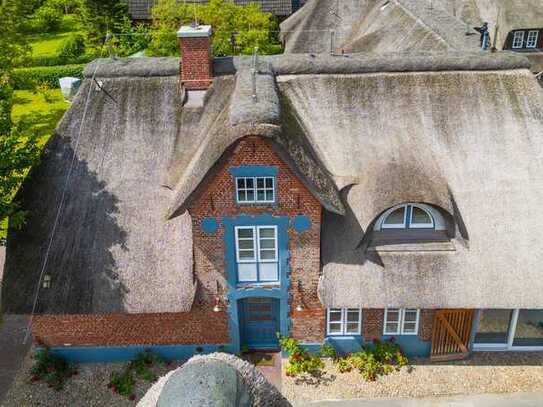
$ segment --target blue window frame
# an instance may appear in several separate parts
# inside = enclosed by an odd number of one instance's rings
[[[238,204],[271,204],[275,203],[277,199],[276,194],[276,180],[278,171],[277,167],[267,166],[251,166],[232,167],[230,171],[234,178],[235,192],[235,199]]]
[[[237,275],[237,279],[239,283],[279,282],[278,230],[276,225],[264,225],[262,226],[235,226],[235,232]]]

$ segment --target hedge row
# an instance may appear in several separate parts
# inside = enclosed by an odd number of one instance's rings
[[[96,58],[94,55],[85,54],[77,57],[68,57],[56,55],[52,55],[36,57],[31,57],[28,61],[29,66],[35,67],[67,65],[68,64],[80,64],[87,63],[91,61]]]
[[[82,78],[85,64],[75,64],[73,65],[66,65],[45,67],[20,68],[15,70],[12,76],[12,85],[14,89],[27,90],[32,90],[36,85],[47,84],[51,87],[56,88],[60,88],[59,79],[66,76]]]

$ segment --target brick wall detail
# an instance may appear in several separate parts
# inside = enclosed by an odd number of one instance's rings
[[[232,217],[240,215],[260,215],[264,214],[293,217],[302,214],[310,217],[312,225],[310,230],[298,234],[292,227],[288,229],[289,239],[290,300],[293,336],[305,342],[319,342],[324,339],[325,329],[325,313],[317,296],[317,287],[320,274],[320,235],[321,205],[291,170],[279,157],[275,152],[271,141],[260,137],[250,136],[242,139],[228,152],[221,159],[202,183],[188,209],[192,219],[195,274],[199,287],[194,307],[205,309],[211,306],[217,292],[217,282],[224,295],[226,289],[224,231],[222,227],[214,234],[209,235],[202,231],[201,222],[205,217],[214,217],[220,222],[223,217]],[[238,205],[235,200],[235,187],[230,168],[248,165],[274,166],[278,168],[276,183],[277,202],[273,205]],[[303,305],[303,311],[296,313],[295,308],[300,301]]]
[[[195,90],[199,89],[201,90],[206,89],[211,85],[213,72],[212,73],[211,41],[210,37],[190,37],[180,39],[180,44],[182,59],[180,66],[181,81],[186,89]]]
[[[226,313],[222,312],[216,313],[211,311],[193,311],[185,313],[120,314],[86,315],[49,315],[35,316],[33,322],[33,334],[36,342],[49,346],[62,346],[68,344],[72,346],[107,346],[193,344],[220,344],[228,342],[228,319]]]
[[[370,342],[383,336],[384,325],[384,309],[363,309],[363,327],[362,331],[363,337],[366,342]],[[421,340],[425,341],[429,341],[432,339],[433,319],[436,311],[432,309],[423,309],[420,311],[419,330],[418,334]]]
[[[432,334],[435,311],[434,309],[422,309],[421,312],[419,324],[419,335],[422,340],[426,341],[430,341],[432,338]]]
[[[371,342],[375,339],[380,339],[383,334],[384,309],[362,309],[362,322],[363,324],[362,333],[364,341]]]

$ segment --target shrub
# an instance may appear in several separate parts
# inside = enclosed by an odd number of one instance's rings
[[[59,55],[60,58],[76,58],[84,54],[85,50],[85,46],[84,39],[82,35],[77,33],[71,33],[68,37],[63,43]]]
[[[135,360],[131,362],[128,368],[136,373],[137,376],[147,381],[151,382],[156,380],[156,375],[149,368],[157,364],[162,365],[164,362],[162,358],[158,355],[149,350],[145,351],[137,354]]]
[[[313,356],[306,350],[299,345],[298,341],[292,338],[282,336],[278,333],[279,342],[282,350],[286,352],[289,356],[286,371],[287,376],[297,376],[301,374],[309,374],[313,376],[319,376],[322,372],[323,367],[324,369],[324,364],[318,356]]]
[[[321,357],[326,357],[331,358],[335,360],[338,356],[336,351],[334,347],[332,345],[328,344],[324,344],[321,348],[320,352],[319,352]]]
[[[130,369],[126,369],[120,373],[115,371],[111,373],[110,380],[108,387],[109,387],[115,392],[127,397],[131,397],[134,396],[135,380],[132,372]]]
[[[40,350],[34,355],[34,364],[30,371],[31,375],[31,382],[36,382],[43,379],[49,386],[58,391],[62,389],[66,380],[77,373],[74,367],[64,360],[52,355],[47,348],[46,349]]]
[[[375,381],[379,375],[387,375],[408,364],[408,360],[403,354],[399,345],[390,340],[385,342],[375,341],[373,346],[354,353],[344,358],[341,358],[336,361],[336,367],[340,373],[349,372],[354,368],[358,370],[366,381]]]
[[[119,372],[112,372],[108,387],[114,391],[133,400],[135,399],[134,389],[136,381],[135,380],[134,374],[141,379],[151,382],[155,381],[157,377],[150,369],[157,364],[160,365],[164,364],[164,360],[157,354],[149,350],[145,350],[144,352],[138,353],[133,361],[129,363],[123,371]]]
[[[15,89],[26,90],[31,90],[43,83],[47,84],[53,88],[57,88],[60,86],[58,82],[60,78],[68,76],[82,78],[85,65],[81,64],[82,65],[67,65],[47,67],[19,68],[14,71],[12,77],[12,85]]]
[[[32,18],[32,29],[35,31],[49,32],[58,30],[61,24],[63,16],[63,12],[57,7],[53,4],[49,2],[44,3],[41,7],[37,9]]]

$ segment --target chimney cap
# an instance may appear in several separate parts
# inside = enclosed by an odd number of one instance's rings
[[[209,25],[200,25],[196,26],[183,26],[178,30],[177,35],[178,38],[205,37],[209,37],[212,33],[212,27]]]

